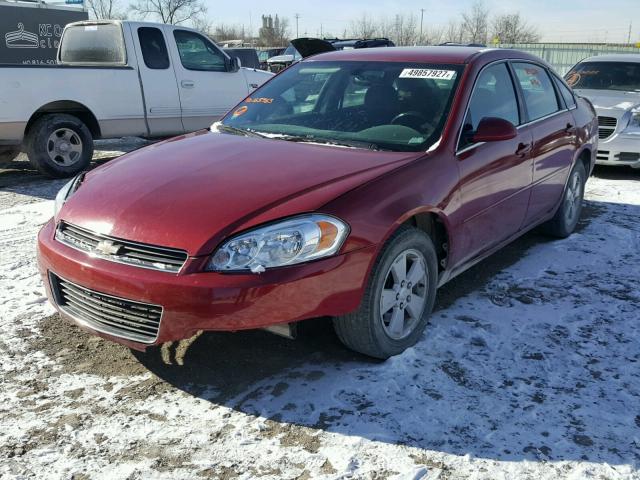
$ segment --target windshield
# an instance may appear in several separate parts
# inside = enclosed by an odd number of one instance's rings
[[[633,91],[640,92],[640,62],[636,63],[630,62],[585,62],[575,66],[565,77],[568,84],[575,89],[589,89],[623,91]]]
[[[424,151],[438,140],[447,117],[461,71],[462,66],[413,64],[394,62],[301,62],[288,69],[257,90],[222,121],[223,129],[237,133],[258,134],[283,140],[325,143],[355,147],[399,151]]]

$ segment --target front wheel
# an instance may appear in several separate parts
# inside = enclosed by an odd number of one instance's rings
[[[69,177],[75,175],[88,167],[93,155],[93,138],[87,126],[78,118],[67,114],[51,114],[42,117],[35,121],[28,134],[26,144],[27,155],[32,165],[42,173],[50,177],[57,178]]]
[[[544,233],[561,238],[567,238],[574,230],[579,220],[582,209],[584,195],[584,191],[587,177],[583,163],[578,161],[572,169],[563,195],[562,202],[553,218],[543,225]]]
[[[420,338],[434,304],[437,280],[437,257],[431,239],[422,231],[409,227],[402,227],[385,245],[373,269],[371,277],[359,309],[352,313],[334,319],[334,327],[339,338],[347,347],[364,354],[378,358],[385,359],[402,352],[416,343]]]

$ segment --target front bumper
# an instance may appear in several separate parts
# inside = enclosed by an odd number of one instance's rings
[[[622,133],[615,134],[610,138],[599,142],[596,160],[596,164],[607,165],[630,166],[634,168],[640,168],[640,134],[629,134]]]
[[[197,271],[194,265],[203,263],[205,258],[190,258],[183,270],[190,273],[174,274],[150,270],[96,258],[54,240],[55,225],[52,218],[38,234],[38,265],[45,283],[48,297],[63,317],[74,321],[90,332],[141,351],[149,346],[187,338],[202,330],[232,331],[259,328],[316,317],[344,315],[356,309],[359,305],[371,262],[377,249],[373,246],[311,263],[271,270],[259,275],[249,274],[225,274]],[[90,324],[72,316],[57,304],[50,280],[50,273],[82,287],[113,297],[162,306],[162,316],[157,337],[152,343],[136,342],[92,328]]]

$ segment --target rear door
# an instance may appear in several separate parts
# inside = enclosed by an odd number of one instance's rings
[[[531,154],[532,134],[528,128],[518,128],[518,135],[510,140],[474,144],[472,137],[483,117],[495,117],[507,120],[516,126],[520,125],[522,115],[511,73],[505,61],[486,66],[477,78],[463,125],[457,151],[461,181],[462,220],[464,261],[480,255],[515,234],[520,228],[526,215],[532,178],[532,162]]]
[[[577,131],[574,118],[569,109],[567,109],[559,91],[546,68],[538,64],[526,62],[513,62],[512,66],[523,98],[528,124],[532,130],[534,143],[532,154],[534,161],[533,184],[525,225],[533,223],[547,215],[558,205],[571,167],[577,144]]]
[[[247,81],[243,69],[231,69],[229,57],[225,54],[208,38],[194,31],[166,26],[167,31],[171,31],[172,38],[169,48],[173,56],[180,97],[182,112],[182,121],[185,131],[190,132],[208,127],[215,121],[219,119],[249,93]]]
[[[146,26],[134,26],[132,28],[139,70],[143,87],[147,120],[150,136],[160,136],[173,135],[184,132],[181,116],[182,115],[178,87],[174,70],[171,64],[167,47],[167,40],[161,28]]]

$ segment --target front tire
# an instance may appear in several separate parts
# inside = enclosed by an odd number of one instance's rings
[[[72,177],[88,167],[93,155],[93,138],[87,126],[76,117],[66,114],[53,114],[44,116],[35,121],[28,134],[26,144],[27,155],[32,165],[44,175],[54,178]]]
[[[587,177],[583,162],[577,161],[570,173],[568,181],[563,194],[562,202],[553,218],[542,226],[544,232],[552,236],[560,238],[565,238],[572,234],[579,220],[582,209],[584,195],[584,191]]]
[[[355,312],[334,319],[334,327],[339,338],[348,348],[372,357],[383,359],[399,354],[416,343],[421,337],[434,304],[437,284],[437,256],[431,239],[423,232],[414,228],[403,226],[388,240],[374,266],[360,306]]]

